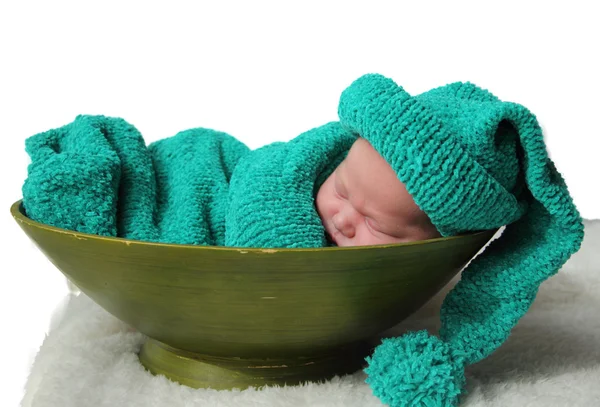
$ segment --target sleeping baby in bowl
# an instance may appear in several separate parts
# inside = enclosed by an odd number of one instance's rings
[[[361,133],[343,119],[312,129],[287,142],[273,143],[253,151],[230,135],[210,129],[199,128],[184,131],[146,146],[141,135],[133,126],[121,119],[101,116],[79,116],[71,124],[30,137],[25,143],[32,160],[23,189],[23,205],[28,216],[43,223],[80,232],[155,242],[235,247],[296,248],[390,244],[435,238],[441,236],[427,215],[415,202],[393,166]]]
[[[356,80],[342,93],[338,107],[339,121],[316,127],[287,142],[276,142],[252,151],[231,135],[209,129],[194,128],[146,146],[140,132],[122,119],[99,116],[78,116],[73,123],[28,138],[25,146],[32,160],[23,189],[23,206],[28,216],[42,223],[86,233],[155,242],[236,247],[303,248],[389,244],[424,240],[476,230],[495,229],[521,218],[526,206],[516,200],[523,191],[524,181],[519,169],[518,132],[501,117],[508,104],[471,84],[458,83],[436,88],[414,97],[382,75],[366,75]],[[486,184],[475,178],[485,174]],[[509,209],[494,210],[494,204]]]
[[[338,110],[339,120],[307,131],[288,142],[273,143],[252,151],[234,137],[209,129],[191,129],[146,146],[139,132],[124,120],[99,116],[80,116],[71,124],[30,137],[25,144],[32,161],[23,188],[23,209],[32,220],[79,232],[156,242],[237,247],[288,248],[371,245],[407,242],[507,226],[502,236],[471,262],[443,303],[439,338],[422,331],[384,340],[370,357],[367,380],[376,396],[393,407],[409,405],[456,406],[465,383],[464,367],[484,359],[506,340],[512,328],[531,306],[541,282],[555,273],[581,245],[584,225],[562,178],[547,153],[541,129],[532,113],[517,103],[503,102],[490,93],[469,83],[454,83],[413,96],[382,75],[366,75],[353,82],[341,95]]]
[[[393,169],[368,141],[343,129],[337,122],[311,130],[289,143],[275,143],[252,152],[231,136],[207,129],[195,129],[152,144],[146,149],[140,139],[134,144],[125,137],[137,134],[120,119],[80,116],[74,122],[59,130],[63,138],[54,137],[53,130],[32,137],[26,143],[33,160],[23,190],[25,211],[34,219],[51,225],[82,232],[159,242],[242,247],[301,247],[378,245],[429,239],[440,236],[426,214],[419,208]],[[325,139],[319,147],[329,149],[323,155],[313,154],[306,147]],[[330,172],[325,167],[330,164],[331,149],[342,159]],[[106,124],[114,120],[129,131],[119,138],[119,130]],[[92,142],[82,140],[82,134],[92,134]],[[103,155],[100,147],[105,147],[108,153]]]

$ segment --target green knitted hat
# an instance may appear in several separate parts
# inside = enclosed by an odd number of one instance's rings
[[[506,340],[511,330],[530,307],[542,282],[556,273],[579,247],[583,238],[583,224],[562,177],[547,154],[541,129],[534,115],[519,104],[501,101],[491,93],[470,83],[453,83],[413,97],[391,80],[380,75],[370,74],[357,79],[342,93],[339,105],[339,115],[342,125],[366,139],[390,164],[417,204],[428,216],[443,236],[507,226],[501,237],[494,241],[463,272],[461,280],[446,297],[442,305],[439,338],[422,331],[384,340],[368,360],[367,379],[377,397],[392,406],[457,406],[465,383],[464,367],[486,358]]]

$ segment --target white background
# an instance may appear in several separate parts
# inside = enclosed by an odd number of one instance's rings
[[[305,130],[335,120],[339,93],[353,80],[368,71],[388,75],[413,95],[456,80],[471,81],[505,100],[521,103],[535,113],[544,129],[550,155],[565,178],[576,203],[585,218],[600,218],[598,145],[600,105],[598,49],[600,30],[593,2],[539,2],[412,2],[403,6],[393,2],[222,2],[210,7],[201,3],[162,2],[162,6],[139,2],[16,2],[12,6],[3,1],[0,6],[0,199],[1,242],[0,329],[0,406],[17,406],[29,366],[46,332],[52,311],[68,290],[62,276],[32,244],[9,215],[9,205],[20,198],[28,160],[23,141],[33,134],[69,123],[79,114],[100,114],[123,117],[139,129],[148,143],[192,127],[207,127],[231,133],[253,148],[278,140],[289,140]]]

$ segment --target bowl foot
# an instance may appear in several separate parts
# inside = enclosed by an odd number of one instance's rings
[[[334,377],[356,372],[366,365],[364,358],[371,353],[373,346],[366,343],[360,343],[325,354],[299,357],[295,356],[271,358],[245,358],[202,355],[174,348],[153,339],[148,339],[144,344],[139,354],[140,363],[154,375],[163,375],[171,380],[193,388],[210,388],[220,390],[243,389],[251,387],[294,385],[309,381],[314,382],[324,381]]]

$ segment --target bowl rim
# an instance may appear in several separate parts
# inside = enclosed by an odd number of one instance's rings
[[[304,252],[330,252],[370,250],[419,245],[440,241],[456,240],[469,236],[473,236],[481,234],[491,233],[492,231],[488,230],[469,232],[454,236],[443,237],[425,240],[410,242],[364,246],[337,247],[293,248],[271,248],[249,247],[210,246],[187,244],[153,242],[137,240],[119,237],[104,236],[70,230],[53,226],[36,221],[26,216],[23,211],[23,200],[19,199],[11,205],[10,211],[13,217],[17,222],[24,223],[35,228],[71,236],[83,240],[92,240],[127,244],[125,245],[129,246],[133,245],[172,248],[185,248],[199,250],[254,253],[268,253],[291,252],[295,253]]]

